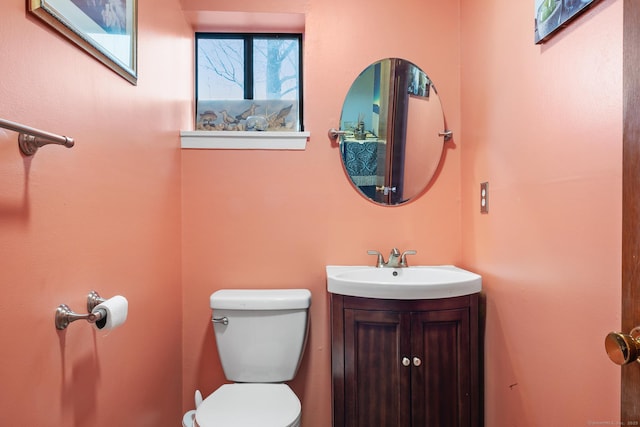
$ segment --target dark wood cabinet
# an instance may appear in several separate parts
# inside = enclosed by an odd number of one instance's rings
[[[333,423],[333,427],[482,427],[481,394],[481,352],[479,302],[479,294],[435,300],[385,300],[354,297],[331,294]]]

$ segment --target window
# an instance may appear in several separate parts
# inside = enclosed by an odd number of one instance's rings
[[[219,33],[196,33],[196,130],[239,130],[302,131],[302,47],[302,34],[241,34]]]

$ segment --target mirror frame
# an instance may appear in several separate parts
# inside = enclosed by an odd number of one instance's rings
[[[374,203],[386,206],[402,205],[416,199],[425,192],[435,176],[444,152],[444,143],[451,138],[451,132],[446,130],[443,109],[436,89],[428,75],[412,62],[401,58],[385,58],[371,64],[361,72],[352,84],[344,100],[341,114],[339,131],[331,130],[329,136],[338,141],[343,169],[355,189],[364,197]],[[370,113],[361,113],[368,109]]]

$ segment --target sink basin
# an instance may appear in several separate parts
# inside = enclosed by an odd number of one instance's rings
[[[326,266],[327,280],[327,288],[330,293],[352,296],[372,298],[391,299],[433,299],[454,297],[473,294],[482,291],[482,279],[480,275],[473,273],[451,265],[442,266],[418,266],[398,268],[380,268],[369,266]]]

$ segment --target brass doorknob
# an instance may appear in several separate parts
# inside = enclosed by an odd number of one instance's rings
[[[619,365],[629,364],[635,361],[639,361],[638,358],[640,355],[640,327],[636,327],[631,330],[630,334],[626,334],[613,332],[609,333],[605,339],[605,349],[609,358],[615,363]]]

